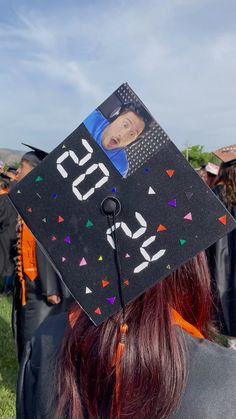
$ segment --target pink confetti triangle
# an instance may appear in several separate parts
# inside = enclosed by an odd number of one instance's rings
[[[87,265],[87,263],[85,259],[86,258],[82,258],[80,262],[79,266],[83,266]]]
[[[130,255],[127,253],[126,252],[125,258],[130,258]]]
[[[58,216],[58,223],[60,223],[64,221],[64,218],[60,216]]]
[[[56,236],[52,236],[51,240],[54,241],[56,240]]]
[[[67,259],[65,257],[62,257],[62,262],[63,262]]]
[[[192,221],[192,213],[190,212],[184,216],[184,219],[187,220]]]
[[[110,297],[108,298],[105,299],[111,304],[115,304],[114,303],[116,299],[116,297]]]
[[[68,236],[64,238],[64,242],[68,244],[71,244],[71,240],[70,236]]]
[[[168,205],[175,207],[176,207],[176,199],[172,199],[174,200],[170,200],[168,203]]]

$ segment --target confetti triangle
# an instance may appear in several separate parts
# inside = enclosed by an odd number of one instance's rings
[[[46,218],[43,218],[42,221],[46,223],[47,222]]]
[[[27,208],[27,211],[31,213],[32,213],[32,208]]]
[[[64,221],[64,218],[60,216],[58,216],[58,223],[60,223]]]
[[[21,191],[19,190],[17,190],[17,193],[21,193]]]
[[[65,144],[64,146],[63,144],[62,148],[66,148]]]
[[[86,258],[82,258],[80,262],[79,266],[83,266],[87,265],[87,263],[85,259]]]
[[[190,212],[183,217],[186,221],[187,220],[192,221],[192,213]]]
[[[127,253],[126,252],[125,258],[130,258],[130,255]]]
[[[175,170],[169,169],[170,170],[166,170],[167,175],[171,178],[175,172]]]
[[[68,244],[71,244],[71,240],[70,236],[68,236],[64,238],[64,242]]]
[[[112,189],[112,193],[113,191],[114,193],[118,191],[117,190],[114,186]]]
[[[111,304],[115,304],[114,303],[116,299],[116,297],[109,297],[105,299]]]
[[[164,225],[160,224],[157,229],[157,232],[166,231],[167,229]]]
[[[56,236],[52,236],[51,240],[54,241],[56,240]]]
[[[99,315],[103,314],[102,313],[100,308],[99,307],[97,308],[96,309],[94,312]]]
[[[169,264],[165,267],[168,269],[171,269],[171,266]]]
[[[41,181],[44,179],[40,176],[37,176],[35,180],[37,182]]]
[[[103,259],[103,257],[101,256],[99,256],[98,261],[102,261]]]
[[[185,244],[186,242],[186,240],[182,239],[180,239],[179,242],[181,246]]]
[[[185,194],[188,200],[189,199],[190,200],[193,195],[193,193],[191,192],[185,192]]]
[[[224,225],[228,224],[227,223],[226,215],[222,216],[217,219]]]
[[[153,189],[152,187],[149,187],[148,193],[149,195],[152,194],[156,194],[156,193]]]
[[[90,288],[86,287],[85,292],[87,294],[92,293],[92,290]]]
[[[149,172],[150,169],[147,167],[145,167],[144,170],[145,172]]]
[[[62,257],[62,262],[63,262],[67,259],[65,257]]]
[[[129,284],[129,280],[124,280],[124,283],[127,287]]]
[[[93,224],[91,220],[87,220],[86,225],[87,228],[89,228],[93,227]]]
[[[109,281],[105,280],[102,280],[102,286],[105,287],[109,285]]]
[[[58,196],[58,194],[54,193],[52,195],[53,200],[54,198],[55,200]]]
[[[176,199],[175,199],[168,201],[168,205],[175,207],[176,207]]]

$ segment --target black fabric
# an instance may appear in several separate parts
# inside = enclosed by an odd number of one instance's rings
[[[73,300],[68,290],[61,281],[44,254],[37,244],[36,249],[36,257],[37,261],[38,275],[36,279],[32,282],[26,275],[24,276],[26,283],[26,305],[22,307],[21,298],[21,285],[17,277],[16,279],[14,297],[13,320],[14,330],[14,334],[16,341],[19,362],[21,359],[24,347],[27,341],[31,339],[38,327],[45,319],[51,315],[57,314],[66,310]],[[62,301],[58,304],[54,305],[47,301],[47,296],[51,295],[59,295]]]
[[[227,335],[236,336],[236,230],[233,231],[221,238],[209,248],[207,252],[212,278],[212,283],[216,300],[216,303],[218,307],[218,321],[222,332]],[[222,185],[217,185],[213,190],[220,200],[220,192],[222,188]],[[228,208],[234,218],[236,218],[236,207]]]
[[[16,227],[17,215],[16,211],[10,201],[7,194],[5,194],[0,196],[0,275],[5,276],[9,276],[13,275],[15,267],[13,259],[14,255],[14,247],[16,243]]]
[[[220,419],[224,418],[231,419],[236,418],[236,352],[231,349],[221,347],[206,340],[196,339],[179,329],[185,340],[189,355],[189,372],[185,390],[178,409],[172,417],[174,419]],[[67,323],[67,316],[64,312],[58,316],[52,316],[41,325],[35,337],[27,345],[22,362],[18,380],[17,393],[17,419],[54,419],[52,402],[55,398],[55,365]],[[110,419],[104,415],[102,419]]]

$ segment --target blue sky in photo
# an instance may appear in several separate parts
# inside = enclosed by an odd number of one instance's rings
[[[182,149],[187,145],[202,144],[207,152],[225,145],[236,143],[236,0],[135,0],[98,0],[24,0],[0,0],[0,147],[22,149],[21,141],[28,143],[49,151],[56,146],[81,123],[84,118],[122,83],[127,81],[144,102],[155,118],[166,131],[176,145]]]

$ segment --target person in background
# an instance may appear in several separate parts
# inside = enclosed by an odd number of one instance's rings
[[[13,286],[15,267],[14,261],[16,240],[16,228],[17,214],[9,199],[8,200],[8,195],[10,180],[7,175],[3,171],[0,175],[0,274],[3,278],[3,286],[0,293],[7,294],[11,294],[13,290]]]
[[[42,250],[38,245],[25,223],[19,218],[18,234],[17,249],[18,247],[17,268],[15,287],[13,313],[14,323],[14,333],[16,341],[18,357],[20,363],[26,342],[30,340],[38,327],[44,319],[51,315],[66,310],[71,301],[70,295],[68,291],[61,281]],[[28,146],[33,150],[24,154],[21,160],[19,169],[17,171],[17,181],[19,182],[29,173],[46,157],[47,153],[34,147]]]
[[[219,171],[219,166],[213,163],[209,162],[208,162],[205,168],[206,172],[206,182],[211,189],[213,188]]]
[[[236,337],[236,249],[236,229],[213,244],[207,251],[212,278],[212,285],[217,307],[217,318],[221,332],[226,335]],[[217,150],[213,153],[222,160],[213,191],[226,207],[235,219],[236,217],[236,145],[232,145]]]

